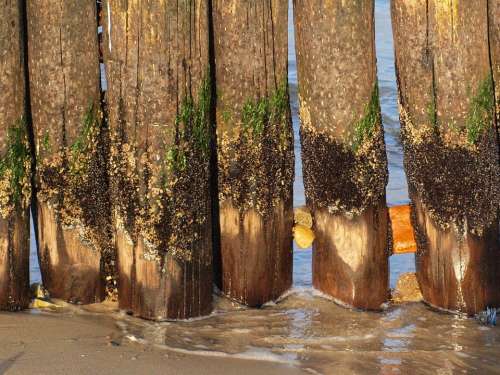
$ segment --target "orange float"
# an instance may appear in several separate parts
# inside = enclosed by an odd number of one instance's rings
[[[389,212],[392,229],[393,253],[397,254],[416,253],[417,247],[412,225],[411,220],[411,209],[409,205],[405,205],[401,206],[389,207]]]

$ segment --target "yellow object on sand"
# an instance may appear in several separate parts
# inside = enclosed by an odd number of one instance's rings
[[[58,309],[63,307],[55,304],[49,301],[37,298],[33,299],[30,305],[30,308],[35,309]]]
[[[38,283],[35,283],[31,285],[31,292],[32,298],[45,299],[46,301],[49,297],[49,294],[47,290],[42,285]]]
[[[295,224],[298,224],[304,226],[308,228],[312,228],[313,224],[312,216],[308,208],[304,206],[300,206],[302,207],[295,208],[294,211],[294,218]]]
[[[419,302],[423,300],[423,298],[418,282],[417,278],[415,273],[406,273],[401,275],[397,282],[396,288],[392,293],[392,299],[394,303],[398,304],[412,302]]]
[[[304,249],[310,248],[312,245],[315,238],[315,235],[313,231],[309,228],[303,225],[298,224],[294,228],[294,237],[295,241],[299,247],[299,248]]]

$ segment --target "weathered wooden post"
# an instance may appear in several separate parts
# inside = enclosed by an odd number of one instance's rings
[[[488,0],[487,4],[488,8],[488,29],[489,33],[488,38],[490,54],[490,61],[492,66],[493,78],[495,86],[496,112],[496,123],[498,135],[500,141],[500,2],[496,0]]]
[[[313,215],[316,240],[313,246],[313,286],[341,303],[358,308],[378,310],[388,298],[388,215],[385,198],[385,188],[387,181],[387,164],[380,111],[376,69],[374,22],[374,0],[346,1],[294,0],[295,18],[302,144],[304,179],[307,203]]]
[[[105,297],[106,285],[108,293],[113,293],[113,249],[111,245],[111,229],[107,177],[107,150],[106,131],[100,107],[98,46],[97,39],[96,4],[94,0],[71,0],[62,2],[52,0],[41,3],[33,1],[27,2],[31,101],[37,164],[36,178],[37,188],[37,225],[39,244],[39,255],[43,282],[52,296],[77,303],[90,303],[100,301]]]
[[[0,8],[0,147],[0,310],[18,310],[27,308],[30,300],[29,291],[29,210],[31,195],[31,157],[29,144],[26,105],[26,86],[24,12],[24,1],[19,0],[4,2]]]
[[[292,233],[293,221],[292,200],[293,178],[293,138],[289,102],[287,76],[288,43],[287,38],[288,0],[245,1],[241,0],[214,0],[213,7],[217,94],[217,123],[222,279],[221,289],[226,296],[250,306],[258,306],[277,298],[292,285]]]
[[[425,301],[440,308],[473,314],[488,307],[500,306],[500,259],[498,219],[500,192],[498,145],[494,125],[495,99],[488,39],[488,0],[447,2],[436,0],[421,0],[413,1],[393,0],[392,7],[403,143],[405,151],[405,164],[413,207],[413,218],[417,241],[417,274]]]
[[[104,46],[108,78],[108,100],[111,137],[111,179],[115,232],[118,254],[120,307],[146,319],[183,319],[209,314],[212,308],[212,262],[211,203],[209,186],[211,85],[209,65],[208,0],[159,1],[153,2],[137,0],[121,1],[112,0],[105,3],[106,14],[103,24],[106,34]]]

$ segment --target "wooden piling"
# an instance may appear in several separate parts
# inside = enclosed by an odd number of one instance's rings
[[[487,0],[488,12],[488,29],[489,33],[488,37],[490,60],[495,88],[497,132],[499,136],[499,142],[500,140],[500,2],[495,0]]]
[[[29,291],[29,207],[31,196],[31,157],[29,143],[26,107],[26,86],[24,14],[24,2],[19,0],[5,2],[0,9],[0,78],[0,242],[0,310],[15,311],[27,308],[30,300]]]
[[[210,182],[211,129],[209,120],[212,100],[209,63],[208,0],[157,1],[153,2],[140,0],[114,1],[105,2],[104,8],[106,15],[102,22],[105,32],[104,51],[108,80],[108,101],[111,138],[111,180],[115,234],[118,252],[119,286],[119,306],[142,318],[158,320],[190,318],[208,314],[212,311],[212,248]]]
[[[392,8],[403,144],[410,194],[413,203],[412,216],[417,242],[417,276],[426,302],[440,308],[474,314],[486,308],[500,305],[500,259],[498,217],[500,197],[500,172],[497,137],[494,126],[495,100],[492,68],[489,49],[491,44],[488,34],[488,0],[446,2],[435,0],[423,0],[413,1],[393,0]]]
[[[94,0],[79,0],[59,1],[49,0],[42,3],[27,1],[30,83],[32,110],[37,166],[36,174],[38,250],[43,283],[53,297],[77,303],[91,303],[101,301],[107,293],[112,296],[114,288],[113,255],[107,176],[107,147],[106,126],[101,113],[100,104],[96,4]]]
[[[380,111],[376,69],[374,19],[374,0],[343,1],[294,0],[299,89],[303,170],[307,204],[313,215],[316,238],[313,248],[313,283],[315,287],[343,304],[363,309],[378,310],[388,297],[388,259],[390,243],[388,239],[388,215],[385,199],[385,189],[387,182],[387,164]]]
[[[293,220],[292,197],[294,168],[293,139],[289,102],[287,76],[288,46],[288,0],[245,1],[241,0],[213,0],[213,9],[217,96],[217,132],[221,245],[221,282],[219,286],[225,295],[241,303],[254,307],[276,299],[292,285],[292,234]]]

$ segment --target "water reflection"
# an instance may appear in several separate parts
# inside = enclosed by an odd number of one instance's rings
[[[400,307],[393,307],[383,313],[353,312],[337,306],[310,290],[296,291],[279,303],[260,310],[245,309],[222,298],[217,299],[217,310],[211,317],[188,322],[152,323],[122,316],[127,332],[154,344],[204,354],[208,351],[220,355],[229,354],[239,357],[291,362],[297,365],[313,369],[323,374],[338,373],[392,373],[396,371],[408,373],[451,373],[481,370],[489,371],[500,365],[500,335],[498,330],[479,326],[474,321],[433,311],[421,304],[413,304]]]

